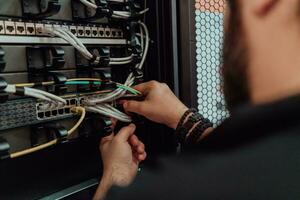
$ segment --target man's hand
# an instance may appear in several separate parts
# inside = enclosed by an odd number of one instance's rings
[[[177,125],[185,111],[189,109],[177,98],[166,84],[153,81],[150,82],[144,83],[136,86],[133,88],[139,91],[145,96],[145,100],[141,102],[135,101],[125,101],[123,105],[125,110],[128,112],[132,112],[144,116],[150,120],[159,123],[165,124],[171,128],[176,129]]]
[[[135,125],[132,124],[127,127],[122,128],[119,133],[115,136],[111,135],[102,139],[100,146],[104,170],[102,179],[97,191],[94,197],[95,200],[101,199],[102,200],[107,192],[112,185],[117,186],[124,187],[130,185],[134,179],[137,173],[139,163],[144,160],[145,160],[146,156],[145,148],[144,144],[140,141],[134,133],[135,129]]]

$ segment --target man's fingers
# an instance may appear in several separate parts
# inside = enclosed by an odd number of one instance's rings
[[[139,162],[140,162],[145,160],[147,156],[146,152],[145,152],[141,154],[137,153],[134,153],[134,158]]]
[[[121,129],[117,135],[116,138],[123,142],[127,142],[132,135],[134,134],[136,127],[134,124],[130,124],[130,125]]]
[[[146,152],[142,153],[144,154],[139,154],[138,157],[138,159],[140,162],[145,160],[147,156]]]
[[[130,112],[142,115],[144,114],[144,110],[145,102],[141,102],[132,100],[133,101],[125,101],[123,105],[124,108],[126,112]]]
[[[129,140],[129,142],[132,147],[134,152],[140,153],[144,153],[145,151],[145,145],[138,139],[136,135],[132,135]]]
[[[114,136],[113,132],[111,135],[107,136],[102,138],[100,142],[100,150],[103,151],[103,147],[104,149],[106,145],[107,147],[107,143],[108,144],[113,140]]]
[[[101,145],[105,143],[113,140],[114,136],[113,132],[111,135],[107,136],[102,138],[100,143]]]
[[[136,135],[132,135],[130,138],[129,143],[130,141],[131,146],[135,147],[138,146],[140,141],[139,140],[137,136]]]
[[[142,94],[146,96],[148,94],[152,87],[151,82],[145,82],[147,83],[142,83],[138,85],[134,86],[133,85],[133,89],[137,90],[142,93]]]
[[[143,144],[142,144],[138,146],[137,151],[139,153],[144,153],[145,152],[145,148]]]

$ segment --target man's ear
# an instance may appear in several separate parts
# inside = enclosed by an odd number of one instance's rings
[[[267,14],[268,14],[268,12],[274,8],[280,0],[254,0],[254,10],[257,15],[263,16]]]

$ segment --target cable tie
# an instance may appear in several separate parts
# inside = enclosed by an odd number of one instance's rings
[[[15,94],[19,96],[25,96],[25,88],[23,87],[16,87],[16,91]]]

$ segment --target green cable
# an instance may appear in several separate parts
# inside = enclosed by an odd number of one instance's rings
[[[123,85],[117,85],[117,87],[128,91],[132,93],[132,94],[139,95],[140,93],[133,89],[129,87],[127,87]]]
[[[90,84],[99,85],[103,84],[99,81],[68,81],[70,82],[66,82],[65,85],[88,85]],[[129,87],[123,85],[117,84],[117,87],[125,90],[131,92],[131,93],[136,95],[140,95],[141,94],[137,91]]]

